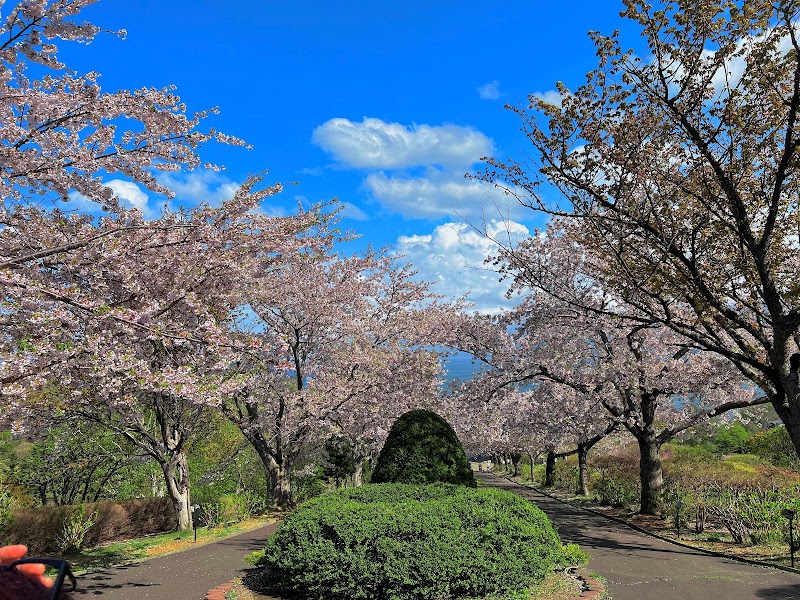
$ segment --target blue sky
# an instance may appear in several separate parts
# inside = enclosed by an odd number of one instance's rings
[[[208,126],[245,139],[254,149],[206,145],[202,158],[226,165],[224,174],[198,171],[171,179],[179,202],[189,205],[204,199],[217,203],[250,174],[270,170],[268,180],[287,183],[285,191],[266,210],[282,215],[295,209],[298,200],[307,204],[336,197],[346,204],[344,226],[362,235],[350,248],[393,245],[415,263],[424,278],[439,281],[438,290],[450,296],[468,292],[480,309],[491,310],[505,303],[497,276],[478,268],[492,246],[464,222],[480,223],[482,203],[488,220],[499,219],[490,190],[462,177],[479,169],[481,155],[521,158],[528,148],[517,119],[503,104],[525,105],[528,94],[552,92],[558,80],[576,88],[596,63],[588,30],[611,31],[630,27],[617,16],[622,7],[618,0],[558,2],[547,0],[484,2],[430,0],[393,3],[300,1],[102,0],[82,13],[89,21],[108,29],[127,29],[126,40],[104,35],[88,46],[65,45],[62,55],[77,71],[97,70],[104,90],[173,85],[191,111],[218,106],[222,113],[207,120]],[[117,181],[118,193],[154,215],[164,200]],[[515,208],[508,216],[521,234],[542,222],[535,214]],[[635,31],[626,38],[628,45],[638,42]]]

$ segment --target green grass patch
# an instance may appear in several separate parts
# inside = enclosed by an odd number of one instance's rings
[[[175,531],[168,533],[149,536],[111,543],[98,547],[84,550],[80,553],[63,557],[71,563],[74,573],[79,574],[108,567],[117,566],[148,558],[184,550],[194,546],[194,532],[190,531],[182,532]],[[197,544],[207,543],[222,538],[238,534],[274,522],[274,517],[265,516],[248,519],[230,526],[213,528],[201,527],[197,529]]]

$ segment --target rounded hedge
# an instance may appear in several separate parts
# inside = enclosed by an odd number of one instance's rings
[[[462,445],[451,426],[442,417],[428,410],[418,409],[406,413],[397,419],[393,425],[377,460],[371,478],[372,483],[398,483],[421,484],[441,482],[476,487],[476,482]]]
[[[522,498],[503,490],[447,485],[416,486],[399,484],[372,484],[360,488],[337,491],[307,502],[288,517],[269,540],[257,563],[267,567],[264,577],[270,594],[305,599],[417,600],[421,598],[452,598],[499,597],[520,592],[534,586],[568,556],[551,524],[542,511]]]

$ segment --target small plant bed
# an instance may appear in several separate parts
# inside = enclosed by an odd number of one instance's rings
[[[64,556],[71,564],[75,573],[79,575],[89,571],[126,564],[147,558],[178,552],[195,546],[193,531],[173,532],[120,541],[85,550],[78,554]],[[239,534],[275,522],[275,516],[254,517],[225,527],[200,527],[197,531],[197,544],[207,543],[223,538]]]
[[[584,564],[589,557],[575,545],[563,546],[547,517],[537,507],[518,496],[501,490],[450,485],[375,484],[354,489],[340,490],[308,502],[291,514],[268,541],[265,549],[252,554],[250,561],[264,568],[259,588],[272,596],[310,600],[338,597],[351,599],[414,600],[421,598],[481,598],[526,600],[548,575],[571,565]]]

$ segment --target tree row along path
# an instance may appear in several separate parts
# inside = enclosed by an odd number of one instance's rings
[[[278,524],[274,523],[236,536],[205,544],[183,551],[116,568],[111,568],[85,574],[78,578],[79,588],[76,596],[103,596],[115,600],[136,600],[148,598],[183,600],[202,600],[208,591],[229,581],[239,575],[249,566],[244,557],[248,554],[263,547],[267,538],[276,530]]]
[[[712,556],[641,534],[625,526],[585,510],[562,503],[536,491],[493,474],[475,473],[485,485],[508,490],[533,502],[547,514],[557,529],[564,543],[576,543],[591,556],[588,568],[606,578],[609,591],[614,600],[751,600],[758,599],[781,600],[800,600],[800,575]]]

